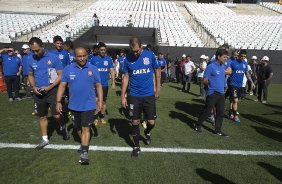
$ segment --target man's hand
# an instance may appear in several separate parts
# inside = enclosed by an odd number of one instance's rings
[[[128,106],[127,101],[128,100],[124,97],[121,97],[121,104],[123,108],[126,108]]]
[[[61,102],[57,102],[56,105],[56,111],[60,114],[62,114],[62,106]]]
[[[114,90],[116,86],[115,83],[111,83],[113,84],[111,85],[113,90]]]
[[[43,96],[42,95],[42,94],[37,91],[41,88],[39,88],[34,86],[33,88],[32,88],[34,93],[37,95]]]
[[[160,98],[160,90],[155,90],[155,98],[156,100]]]
[[[19,70],[19,73],[18,71],[16,75],[19,76],[20,76],[21,72]]]
[[[102,106],[102,102],[98,101],[97,103],[96,112],[100,112],[102,108],[103,104]]]
[[[255,89],[256,87],[254,83],[252,83],[252,89]]]

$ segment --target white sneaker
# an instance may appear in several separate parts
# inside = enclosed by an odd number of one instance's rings
[[[9,98],[9,102],[13,102],[13,98]]]
[[[267,102],[266,101],[262,101],[262,104],[266,104]]]
[[[253,92],[250,92],[250,96],[253,96]]]
[[[21,101],[22,99],[18,97],[14,99],[17,101]]]

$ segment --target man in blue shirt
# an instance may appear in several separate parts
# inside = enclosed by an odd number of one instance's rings
[[[121,78],[124,65],[124,63],[126,56],[124,50],[121,50],[120,53],[120,55],[117,59],[117,60],[119,64],[119,72],[120,76],[119,77]]]
[[[129,102],[129,110],[131,115],[132,121],[132,134],[135,145],[132,152],[132,157],[137,157],[141,151],[139,143],[140,133],[139,125],[142,114],[144,112],[145,119],[147,120],[147,127],[144,132],[146,139],[146,143],[147,145],[151,143],[150,131],[152,130],[155,125],[156,113],[156,106],[155,101],[159,98],[160,92],[160,67],[156,60],[155,56],[153,52],[148,50],[143,50],[141,47],[141,40],[137,37],[131,38],[129,43],[131,52],[127,54],[123,69],[124,75],[122,81],[121,101],[123,108],[127,107],[126,91],[129,83],[130,87]],[[155,83],[154,80],[154,72],[155,74]]]
[[[4,49],[0,50],[0,58],[2,59],[3,65],[3,70],[5,82],[7,86],[7,90],[9,101],[10,102],[14,101],[13,100],[13,89],[15,92],[15,100],[20,101],[21,99],[19,96],[19,89],[21,70],[22,72],[21,60],[15,53],[14,48],[9,47],[9,48]],[[5,51],[8,53],[3,53],[1,52]]]
[[[159,52],[157,61],[161,68],[161,87],[166,80],[166,76],[167,66],[166,59],[165,61],[164,56],[161,52],[160,54]]]
[[[59,36],[55,36],[53,39],[53,43],[55,47],[55,49],[50,51],[50,52],[54,54],[58,57],[62,64],[63,68],[70,64],[70,60],[68,52],[63,49],[63,39]]]
[[[63,45],[63,49],[69,54],[69,59],[71,65],[73,63],[76,62],[74,58],[74,50],[73,52],[74,46],[72,41],[65,41]]]
[[[65,125],[63,125],[63,120],[61,116],[57,113],[56,108],[56,98],[57,88],[61,78],[62,69],[63,69],[61,62],[56,55],[46,51],[43,46],[42,40],[36,37],[34,37],[29,40],[29,45],[33,53],[28,63],[28,79],[33,90],[34,94],[34,99],[36,106],[37,115],[39,116],[39,122],[41,130],[42,138],[42,142],[35,149],[41,149],[48,145],[49,143],[47,131],[48,123],[47,116],[49,107],[50,107],[52,115],[58,124],[61,131],[63,135],[63,139],[65,140],[69,139],[67,131]]]
[[[115,76],[114,67],[112,59],[108,56],[106,54],[106,47],[105,43],[101,42],[98,45],[99,51],[99,55],[94,57],[90,60],[90,63],[97,67],[101,78],[101,82],[103,90],[103,106],[101,110],[98,114],[102,124],[106,124],[105,118],[106,108],[106,103],[108,92],[108,88],[109,74],[111,75],[112,85],[112,89],[115,89]],[[98,118],[96,114],[94,124],[97,125],[98,123]]]
[[[98,56],[99,50],[98,45],[93,45],[92,54],[89,54],[89,59],[90,61],[93,57]]]
[[[202,132],[202,124],[208,117],[211,113],[212,108],[215,107],[216,109],[215,132],[216,135],[223,136],[228,136],[222,132],[221,128],[223,120],[224,114],[225,97],[224,92],[225,94],[224,89],[226,84],[225,73],[225,67],[223,66],[228,56],[228,52],[224,49],[218,49],[216,52],[215,56],[216,62],[212,62],[212,63],[208,65],[204,73],[204,85],[207,86],[207,97],[205,106],[203,112],[200,116],[196,124],[195,130],[198,132]]]
[[[244,76],[245,74],[247,78],[252,84],[252,87],[254,87],[254,85],[249,72],[248,71],[248,65],[246,61],[245,60],[247,56],[247,54],[246,50],[241,50],[239,54],[239,56],[237,60],[232,61],[231,65],[230,65],[232,72],[230,76],[230,93],[231,91],[230,99],[230,103],[232,103],[232,105],[233,116],[231,116],[232,114],[229,114],[229,117],[233,117],[233,119],[234,121],[239,123],[240,121],[237,111],[238,107],[238,99],[241,98],[242,89]]]
[[[81,140],[81,149],[80,162],[83,166],[84,164],[88,165],[89,163],[88,155],[90,136],[90,127],[94,120],[94,115],[95,110],[99,111],[102,106],[102,88],[100,76],[97,68],[89,63],[88,62],[88,54],[85,48],[80,47],[75,49],[75,59],[78,61],[66,67],[63,71],[62,77],[57,94],[57,103],[56,108],[59,113],[62,113],[63,110],[61,101],[64,93],[67,87],[69,88],[69,103],[68,107],[71,111],[74,117],[74,128],[78,130]],[[96,107],[96,101],[95,88],[96,88],[98,99]]]
[[[30,52],[30,47],[26,44],[25,43],[22,47],[23,54],[22,59],[22,71],[23,81],[25,85],[26,92],[26,96],[27,98],[31,98],[31,91],[32,89],[30,87],[28,80],[27,81],[28,75],[28,65],[29,57],[32,56],[32,52]]]

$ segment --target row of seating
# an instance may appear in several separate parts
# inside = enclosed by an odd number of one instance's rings
[[[230,10],[226,10],[227,8],[220,4],[215,5],[203,4],[202,5],[194,3],[185,3],[185,6],[188,11],[205,30],[214,37],[217,43],[221,45],[221,44],[226,43],[232,47],[238,49],[243,48],[248,49],[277,50],[282,50],[282,16],[265,16],[243,15],[239,15],[232,13],[226,13],[231,11]],[[215,6],[219,9],[223,11],[221,15],[220,11],[215,14]]]
[[[269,9],[275,11],[279,13],[282,13],[282,5],[274,3],[266,2],[260,2],[260,5]]]

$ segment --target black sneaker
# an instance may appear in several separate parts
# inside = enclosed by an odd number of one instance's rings
[[[63,128],[62,131],[63,139],[65,140],[69,140],[70,138],[68,133],[67,128]]]
[[[88,153],[87,152],[83,152],[82,154],[81,152],[79,163],[82,165],[89,165]]]
[[[203,132],[202,131],[202,127],[198,125],[195,126],[195,131],[199,133]]]
[[[145,131],[144,134],[146,139],[145,140],[145,144],[147,145],[151,144],[151,139],[150,134],[145,134]]]
[[[42,149],[49,144],[49,140],[47,141],[42,140],[40,144],[34,149],[39,150],[41,150]]]
[[[219,131],[217,132],[216,130],[215,134],[219,136],[225,137],[229,137],[229,136],[221,131]]]
[[[138,157],[140,153],[141,152],[140,147],[134,147],[132,153],[131,152],[131,157]]]

